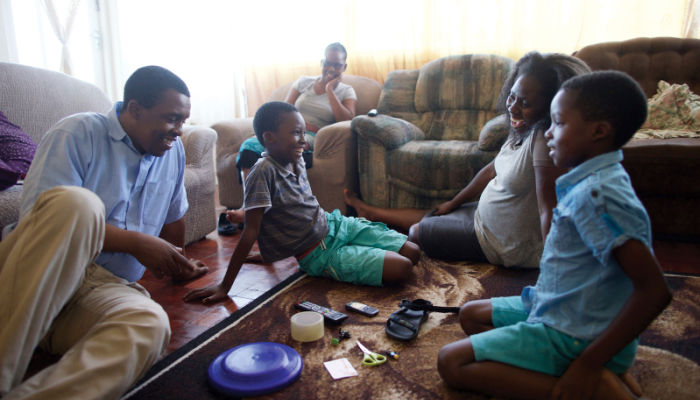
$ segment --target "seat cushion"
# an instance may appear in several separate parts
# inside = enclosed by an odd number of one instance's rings
[[[389,152],[387,158],[387,170],[391,183],[402,186],[409,191],[412,186],[414,192],[419,193],[426,189],[442,191],[457,191],[464,187],[478,170],[495,156],[495,152],[484,152],[479,149],[477,141],[466,141],[450,140],[446,141],[416,140],[408,143],[396,150]]]

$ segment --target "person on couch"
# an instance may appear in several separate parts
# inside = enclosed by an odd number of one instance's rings
[[[443,203],[431,211],[416,209],[388,209],[371,206],[346,189],[345,194],[346,203],[354,208],[360,216],[401,228],[409,232],[409,239],[420,246],[431,257],[452,260],[466,260],[506,266],[538,267],[543,245],[543,239],[547,234],[556,200],[553,182],[565,169],[555,167],[548,153],[543,133],[550,124],[549,104],[563,82],[573,76],[590,71],[586,64],[573,57],[561,54],[542,54],[532,51],[520,59],[504,85],[500,100],[502,107],[506,109],[511,128],[509,136],[494,160],[479,171],[468,185],[451,200]]]
[[[136,70],[125,84],[123,102],[118,102],[107,114],[83,113],[67,117],[54,126],[40,142],[25,181],[19,223],[0,243],[0,396],[3,400],[23,398],[80,399],[116,399],[156,362],[169,341],[170,331],[168,316],[137,281],[147,268],[157,277],[189,280],[206,272],[208,268],[183,256],[181,248],[184,243],[184,215],[188,206],[184,185],[185,154],[181,140],[182,126],[190,112],[189,89],[180,78],[162,67],[150,66]],[[61,356],[61,360],[22,382],[36,345]]]
[[[289,104],[295,105],[306,121],[306,142],[308,146],[305,156],[310,156],[313,149],[314,135],[323,127],[341,121],[351,120],[356,114],[357,95],[351,86],[341,82],[342,76],[347,67],[347,51],[342,44],[336,42],[327,46],[324,52],[325,56],[321,63],[322,68],[321,75],[312,77],[302,76],[294,82],[285,100]],[[243,184],[249,171],[261,156],[264,149],[255,135],[242,142],[236,161],[236,165]],[[229,231],[235,233],[235,229],[230,229],[231,223],[243,223],[245,211],[241,210],[230,210],[226,212],[226,219],[220,218],[220,226],[228,226]],[[310,158],[304,158],[309,169]]]

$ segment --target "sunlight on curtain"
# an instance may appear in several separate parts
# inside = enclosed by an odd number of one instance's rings
[[[265,16],[265,30],[268,37],[279,37],[279,42],[266,44],[267,53],[274,54],[300,46],[306,47],[311,37],[318,45],[317,52],[321,54],[325,45],[334,41],[341,41],[348,50],[348,73],[366,76],[382,82],[391,70],[417,68],[434,59],[452,54],[493,53],[517,59],[530,50],[570,53],[586,45],[600,42],[622,40],[643,36],[684,36],[687,11],[693,8],[693,0],[616,0],[557,1],[553,0],[384,0],[380,1],[349,0],[334,2],[323,7],[305,7],[305,14],[290,10]],[[318,74],[318,54],[311,54],[305,62],[284,63],[258,59],[249,60],[246,65],[246,82],[249,112],[253,113],[275,88],[303,74]],[[284,21],[295,21],[296,25],[292,25]]]
[[[60,31],[64,29],[69,30],[59,33],[68,37],[66,44],[62,43],[54,32],[48,16],[47,8],[43,1],[33,0],[11,0],[11,5],[17,53],[17,62],[28,65],[52,70],[61,71],[63,66],[64,47],[70,50],[71,68],[69,72],[72,76],[90,82],[95,82],[97,73],[93,57],[93,40],[91,23],[88,7],[82,7],[72,10],[75,0],[53,0],[56,22],[62,26],[55,28]],[[71,12],[75,12],[70,29],[66,27]]]
[[[182,78],[190,88],[192,105],[190,123],[209,125],[220,120],[246,115],[245,91],[242,72],[243,64],[247,59],[240,49],[251,37],[248,32],[239,30],[247,15],[237,12],[238,6],[236,2],[205,0],[195,2],[187,0],[119,0],[112,4],[116,11],[115,18],[119,26],[119,40],[120,80],[123,84],[134,70],[144,65],[159,65],[169,69]]]

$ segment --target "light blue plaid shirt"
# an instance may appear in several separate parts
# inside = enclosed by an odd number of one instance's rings
[[[620,311],[633,292],[633,285],[612,254],[613,250],[632,238],[638,240],[651,249],[651,233],[649,217],[633,190],[628,175],[621,165],[622,153],[620,150],[598,156],[584,162],[556,180],[556,188],[558,203],[553,213],[551,228],[546,240],[540,266],[540,274],[536,285],[526,287],[522,293],[523,304],[529,312],[528,323],[539,322],[579,339],[594,340],[611,322]]]
[[[108,114],[88,113],[77,114],[66,118],[58,123],[42,138],[24,184],[20,218],[30,211],[39,195],[46,190],[59,185],[79,186],[95,192],[104,203],[107,223],[122,229],[158,236],[164,224],[172,223],[184,216],[188,206],[184,183],[185,157],[183,145],[179,138],[165,155],[161,157],[140,154],[118,121],[117,110],[121,108],[121,101]],[[116,275],[133,282],[140,279],[145,269],[132,255],[124,253],[101,252],[95,262]]]

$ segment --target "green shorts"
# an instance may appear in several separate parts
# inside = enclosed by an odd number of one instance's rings
[[[300,269],[312,276],[325,276],[340,281],[358,284],[381,286],[384,260],[386,251],[398,252],[407,240],[407,236],[388,228],[385,224],[369,221],[363,218],[347,217],[340,214],[339,210],[334,210],[333,213],[326,213],[329,229],[328,233],[320,245],[299,261]]]
[[[540,323],[525,323],[528,313],[524,310],[520,296],[491,298],[492,310],[492,320],[496,329],[469,336],[474,350],[475,360],[480,361],[495,361],[555,376],[561,376],[566,370],[571,362],[578,357],[592,341],[577,339]],[[635,358],[638,340],[636,339],[625,347],[604,366],[615,374],[621,374],[630,368]]]

